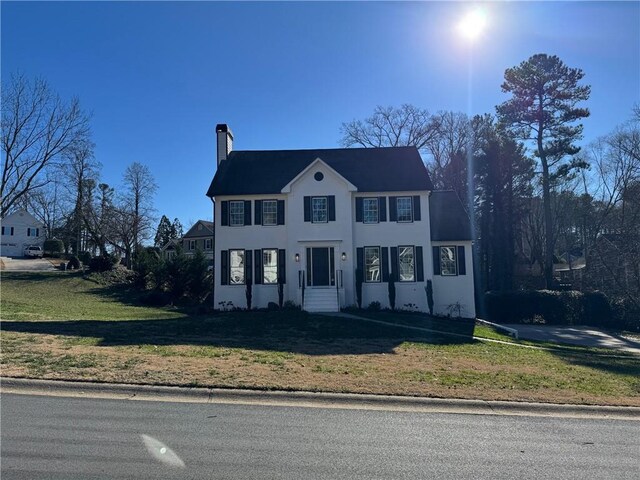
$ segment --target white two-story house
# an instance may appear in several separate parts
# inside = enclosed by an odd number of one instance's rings
[[[45,234],[44,225],[31,214],[24,209],[20,209],[8,215],[0,220],[1,228],[1,234],[0,255],[10,257],[20,257],[24,255],[25,248],[32,246],[43,246],[45,239]]]
[[[360,284],[362,307],[378,301],[382,307],[389,307],[389,282],[394,280],[396,293],[395,308],[428,311],[426,281],[433,280],[434,313],[475,317],[470,227],[468,217],[454,192],[435,192],[419,152],[413,147],[256,151],[232,151],[233,136],[226,124],[217,125],[217,170],[207,194],[214,202],[216,272],[214,289],[215,303],[246,307],[246,284],[252,282],[252,307],[265,307],[271,302],[278,303],[278,281],[283,283],[284,301],[290,300],[308,311],[336,311],[343,307],[357,304]]]

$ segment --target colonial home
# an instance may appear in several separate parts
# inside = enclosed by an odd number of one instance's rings
[[[388,282],[394,282],[396,294],[395,308],[428,311],[426,283],[432,281],[435,313],[475,317],[470,227],[468,217],[455,192],[434,192],[432,183],[417,148],[411,147],[258,151],[232,151],[233,136],[226,124],[217,125],[217,170],[207,194],[214,201],[216,270],[214,303],[245,307],[247,285],[251,283],[253,307],[265,307],[271,302],[278,303],[278,282],[283,283],[283,301],[292,301],[308,311],[337,311],[342,307],[357,304],[359,296],[363,307],[378,301],[382,307],[390,306]]]
[[[14,257],[23,256],[25,248],[29,246],[38,246],[42,247],[45,239],[44,225],[23,208],[17,211],[8,215],[1,220],[1,233],[0,256]]]
[[[209,261],[211,266],[213,266],[213,222],[202,220],[198,220],[181,239],[173,239],[168,242],[161,249],[163,258],[169,259],[174,256],[178,246],[181,248],[183,253],[187,256],[193,256],[198,250],[202,252]]]

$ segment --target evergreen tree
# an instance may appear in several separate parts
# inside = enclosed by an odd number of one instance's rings
[[[174,232],[174,228],[169,219],[163,214],[157,228],[156,233],[154,239],[154,246],[159,248],[167,244],[171,239],[176,238],[176,236]]]
[[[553,283],[553,265],[554,243],[551,200],[551,192],[554,182],[570,175],[574,169],[586,166],[574,160],[564,161],[566,156],[575,155],[580,149],[573,143],[581,138],[583,125],[574,123],[590,115],[587,108],[578,108],[577,103],[588,100],[590,93],[590,85],[578,85],[584,74],[581,69],[567,67],[558,57],[544,54],[536,54],[520,64],[505,71],[505,80],[502,86],[503,92],[512,93],[513,97],[496,107],[500,120],[517,138],[535,143],[535,155],[541,161],[545,239],[544,275],[548,287]]]

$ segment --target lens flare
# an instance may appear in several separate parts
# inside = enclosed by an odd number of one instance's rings
[[[458,24],[457,27],[458,32],[464,37],[471,41],[477,39],[485,29],[487,25],[487,16],[485,11],[480,8],[469,11],[466,15]]]

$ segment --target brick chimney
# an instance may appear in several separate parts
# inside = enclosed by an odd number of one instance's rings
[[[227,159],[228,155],[232,150],[233,142],[233,135],[231,131],[226,124],[216,124],[217,148],[217,165],[219,166],[221,162]]]

